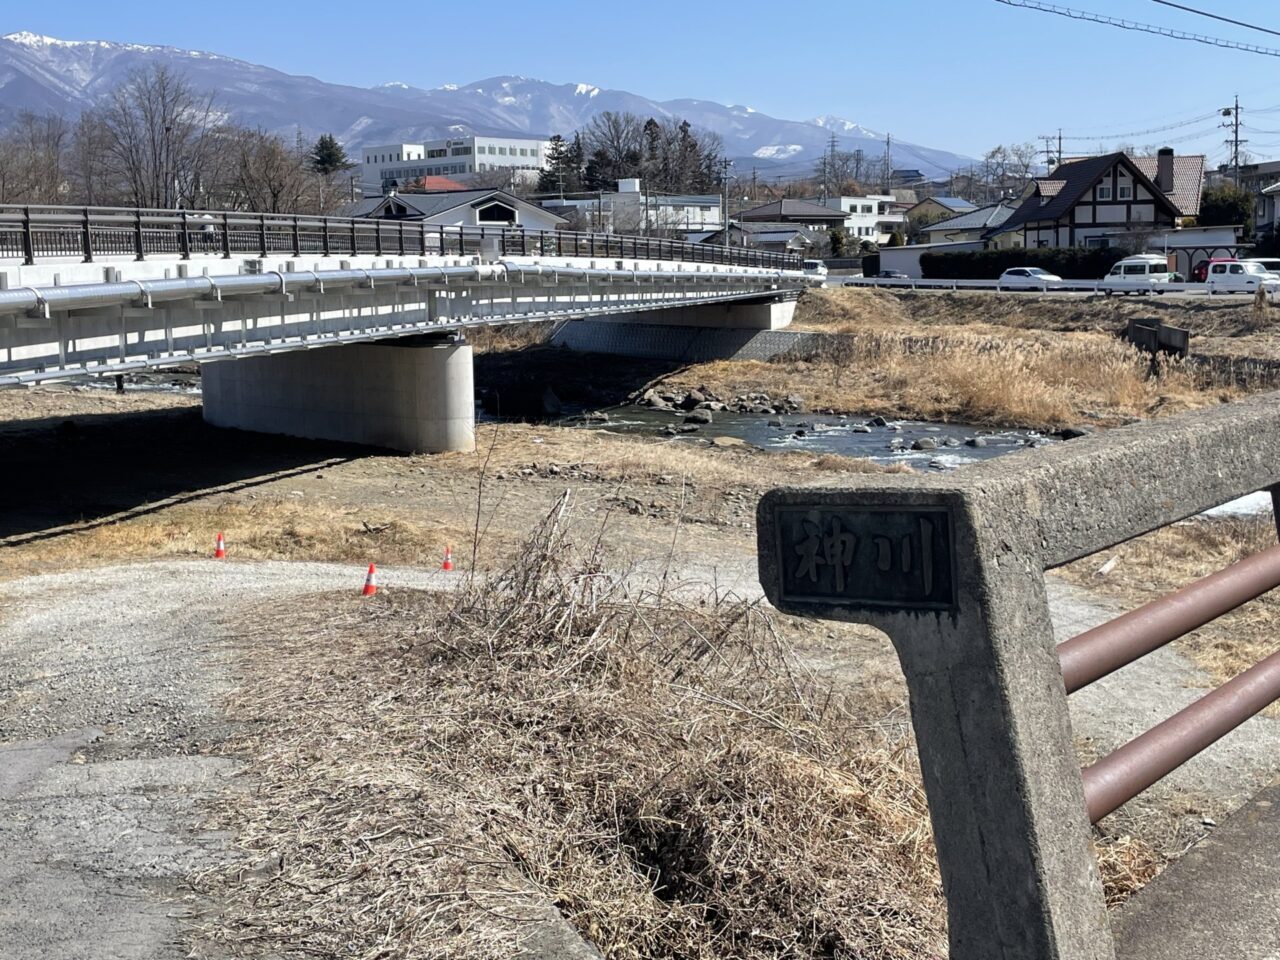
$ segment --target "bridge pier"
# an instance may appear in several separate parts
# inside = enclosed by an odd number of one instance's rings
[[[351,442],[421,453],[475,450],[472,347],[464,341],[425,336],[210,362],[201,366],[205,421],[216,426],[301,437]]]

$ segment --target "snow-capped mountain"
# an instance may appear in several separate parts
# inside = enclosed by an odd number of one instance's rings
[[[20,31],[0,38],[0,126],[9,124],[22,110],[59,112],[71,117],[99,102],[134,70],[161,63],[181,72],[196,89],[213,92],[218,111],[244,124],[261,127],[292,137],[297,132],[308,138],[330,131],[351,149],[374,142],[410,142],[462,133],[572,133],[602,111],[628,111],[644,117],[679,117],[719,134],[741,173],[758,166],[762,175],[804,172],[826,149],[833,133],[844,150],[863,149],[869,157],[883,157],[884,136],[843,118],[821,117],[807,122],[773,118],[749,107],[689,99],[660,101],[583,82],[559,84],[517,76],[497,76],[463,85],[450,83],[428,90],[396,80],[368,89],[325,82],[313,77],[294,75],[221,55],[171,47],[97,41],[68,41]],[[938,174],[968,163],[970,159],[945,151],[894,140],[894,165]]]

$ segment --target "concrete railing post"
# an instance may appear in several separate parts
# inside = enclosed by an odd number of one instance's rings
[[[1038,549],[1019,488],[953,489],[923,477],[918,483],[850,490],[775,490],[766,495],[759,507],[760,574],[771,603],[788,613],[871,624],[887,634],[895,646],[909,689],[912,717],[947,901],[951,960],[1112,960],[1114,954],[1097,867],[1090,848],[1081,777],[1072,744],[1065,692],[1054,645]]]

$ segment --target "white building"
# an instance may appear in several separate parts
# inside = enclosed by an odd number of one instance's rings
[[[624,234],[662,233],[719,230],[722,225],[722,199],[719,194],[699,195],[671,195],[645,192],[639,178],[617,180],[617,191],[573,198],[551,198],[540,201],[543,206],[564,213],[570,210],[579,210],[581,219],[595,229]]]
[[[878,244],[887,242],[894,230],[902,229],[905,222],[904,214],[896,208],[893,195],[867,195],[863,196],[840,196],[824,198],[814,198],[810,201],[846,213],[845,228],[853,238],[860,241],[865,240]]]
[[[527,179],[545,167],[549,141],[543,138],[513,136],[470,136],[436,140],[420,144],[395,143],[363,147],[361,151],[361,186],[365,195],[379,195],[424,176],[445,176],[465,179],[467,175],[510,170],[516,179]]]

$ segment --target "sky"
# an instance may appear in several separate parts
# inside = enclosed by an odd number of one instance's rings
[[[62,0],[46,5],[0,0],[0,33],[25,30],[66,39],[98,39],[169,45],[215,52],[284,70],[363,87],[395,80],[426,88],[508,74],[621,89],[656,99],[695,98],[745,105],[786,120],[833,114],[901,140],[978,156],[995,144],[1024,142],[1063,130],[1065,154],[1123,142],[1142,146],[1170,141],[1179,152],[1206,152],[1214,163],[1226,156],[1217,111],[1240,96],[1248,150],[1260,157],[1280,157],[1280,56],[1265,56],[1082,22],[988,0],[890,0],[881,3],[823,0],[794,4],[748,0],[646,0],[642,3],[486,0],[384,4],[311,0],[305,4],[221,0],[213,5],[143,1]],[[1153,0],[1060,0],[1063,6],[1274,49],[1280,54],[1280,37],[1169,8]],[[1273,0],[1187,0],[1184,4],[1280,32],[1280,5]]]

